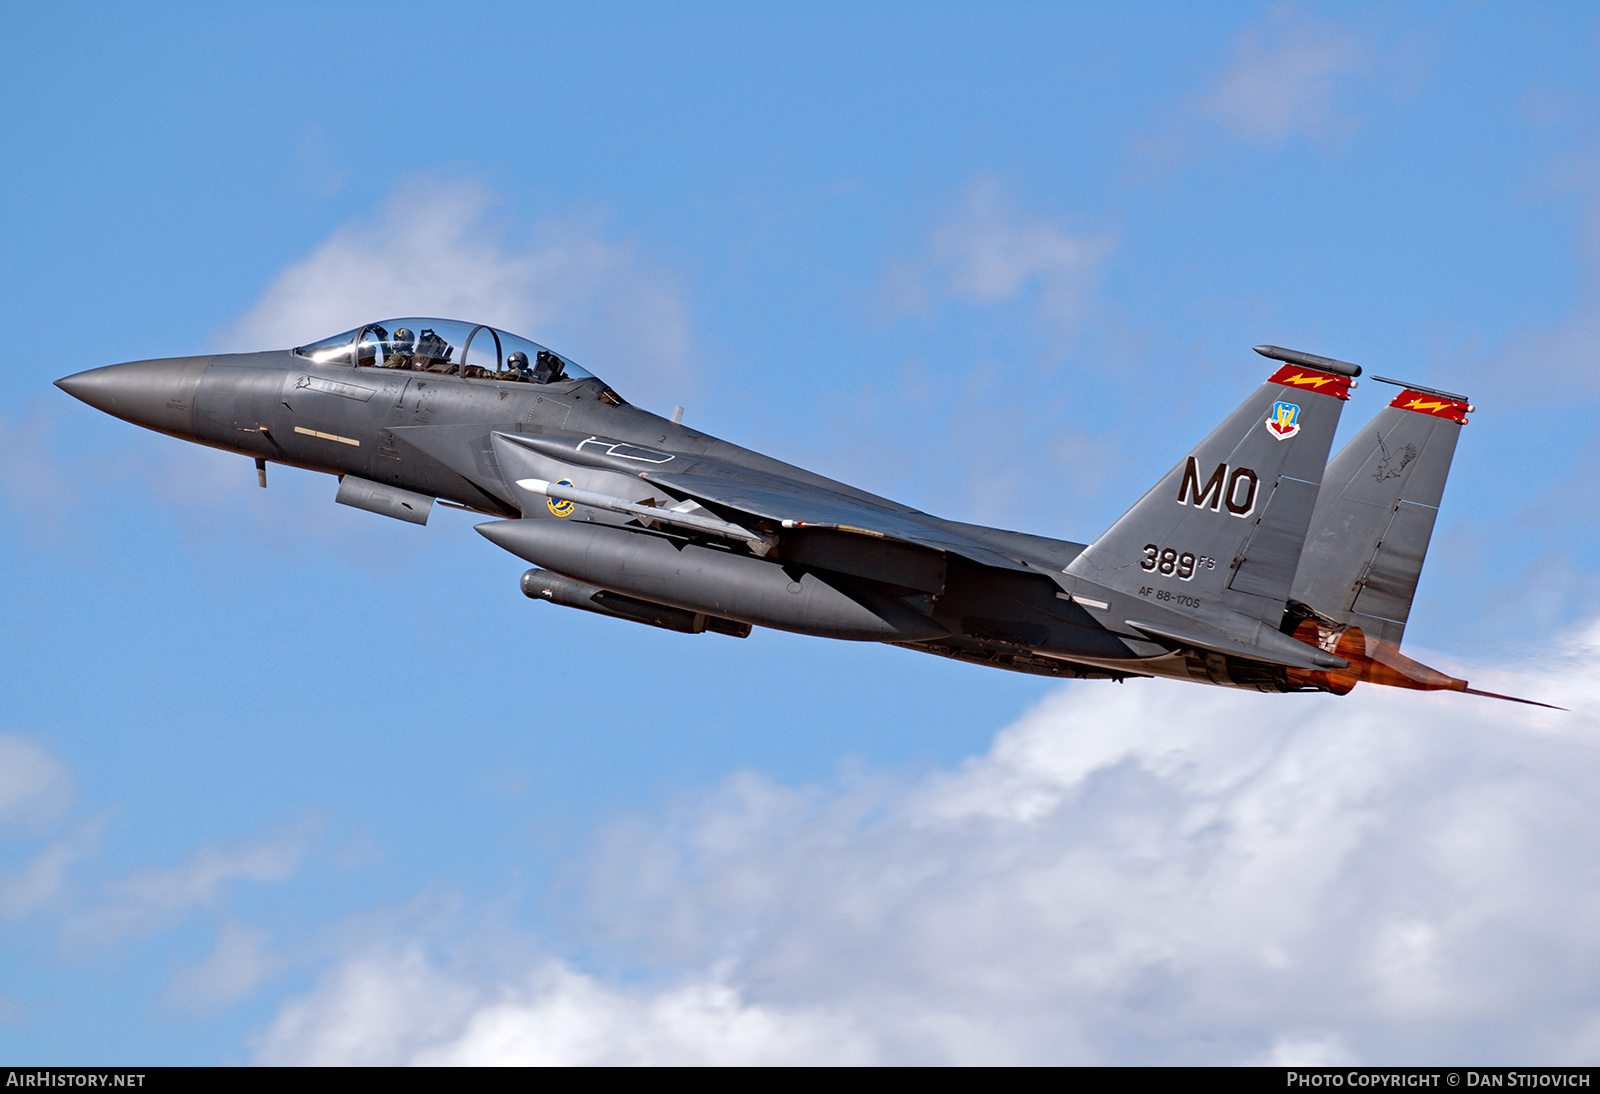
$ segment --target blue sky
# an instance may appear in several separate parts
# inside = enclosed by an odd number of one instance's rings
[[[1593,785],[1599,739],[1595,344],[1600,335],[1600,22],[1589,5],[755,6],[388,5],[6,8],[0,319],[12,334],[0,441],[0,1057],[28,1063],[564,1060],[1190,1062],[1588,1061],[1600,1051]],[[945,516],[1090,540],[1264,377],[1261,341],[1334,356],[1474,398],[1407,638],[1407,651],[1487,686],[1574,707],[1550,716],[1456,696],[1250,696],[1160,683],[1058,685],[883,648],[776,635],[682,637],[527,602],[515,588],[523,566],[444,511],[424,530],[334,505],[332,479],[275,467],[261,492],[249,461],[152,435],[89,410],[49,386],[60,375],[120,360],[295,344],[400,313],[491,321],[560,349],[640,405]],[[1369,380],[1347,406],[1346,436],[1388,400]]]

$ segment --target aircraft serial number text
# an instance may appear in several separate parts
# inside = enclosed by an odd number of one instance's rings
[[[1201,605],[1200,599],[1194,597],[1164,589],[1156,589],[1152,587],[1140,587],[1139,596],[1150,598],[1184,607],[1198,609]]]

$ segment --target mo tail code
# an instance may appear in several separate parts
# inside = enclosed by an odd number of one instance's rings
[[[1188,456],[1177,499],[1180,504],[1192,504],[1196,507],[1218,511],[1223,503],[1232,516],[1247,517],[1252,513],[1258,492],[1259,477],[1253,469],[1240,467],[1230,470],[1226,463],[1220,463],[1202,486],[1199,466],[1194,456]]]

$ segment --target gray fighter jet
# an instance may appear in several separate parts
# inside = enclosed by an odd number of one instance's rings
[[[941,519],[709,436],[633,406],[601,380],[546,347],[487,325],[409,317],[370,324],[293,350],[138,361],[85,371],[56,382],[78,400],[137,425],[253,458],[263,487],[269,462],[338,475],[337,502],[424,525],[435,501],[501,518],[476,526],[490,541],[532,564],[520,585],[529,598],[681,632],[745,636],[756,626],[840,639],[880,642],[1019,672],[1084,679],[1156,676],[1265,691],[1349,691],[1360,681],[1424,690],[1474,690],[1398,652],[1459,432],[1471,408],[1464,397],[1410,384],[1329,463],[1335,426],[1360,368],[1336,360],[1264,345],[1255,350],[1282,366],[1090,545]]]

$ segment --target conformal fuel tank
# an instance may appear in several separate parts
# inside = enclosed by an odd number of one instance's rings
[[[853,586],[847,579],[785,569],[778,563],[731,551],[668,540],[662,537],[603,525],[541,518],[484,523],[476,529],[497,545],[537,565],[605,589],[664,604],[781,630],[840,639],[905,642],[943,638],[949,633],[937,623],[891,597]]]

